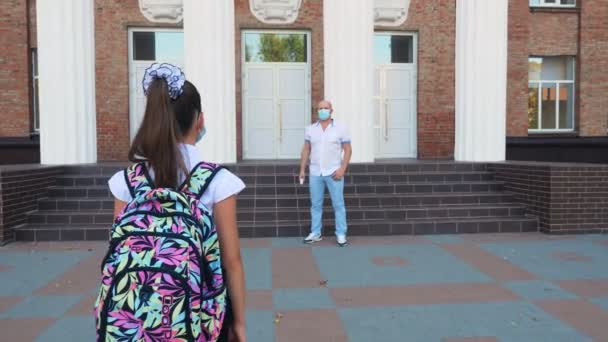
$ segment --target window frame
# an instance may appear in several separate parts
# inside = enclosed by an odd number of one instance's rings
[[[528,133],[571,133],[575,131],[576,115],[576,56],[529,56],[528,61],[532,58],[553,58],[558,57],[572,59],[572,69],[573,80],[532,80],[528,79],[528,88],[533,84],[537,86],[538,118],[538,128],[532,129],[528,127]],[[560,102],[559,93],[560,95],[560,84],[572,84],[572,117],[571,128],[542,128],[542,91],[543,83],[548,84],[555,84],[556,86],[556,117],[556,126],[559,126]]]
[[[30,75],[31,79],[31,95],[30,93],[31,101],[31,112],[30,110],[31,115],[32,133],[40,133],[40,128],[39,93],[37,90],[36,84],[39,82],[38,57],[38,51],[37,47],[30,48],[31,66],[30,64],[31,71]]]
[[[563,4],[562,5],[561,0],[554,0],[557,2],[555,3],[549,3],[545,2],[548,0],[539,0],[539,4],[531,4],[530,2],[529,6],[533,8],[576,8],[577,4],[576,0],[574,4]]]

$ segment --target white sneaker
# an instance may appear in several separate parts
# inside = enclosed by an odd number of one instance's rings
[[[348,245],[348,242],[345,235],[337,235],[336,242],[337,240],[337,245],[340,247],[344,247]]]
[[[307,244],[311,244],[315,242],[318,242],[322,240],[322,236],[321,235],[317,235],[313,233],[311,233],[302,241]]]

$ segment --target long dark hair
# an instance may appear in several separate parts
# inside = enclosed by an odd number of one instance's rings
[[[156,187],[177,188],[180,172],[187,176],[188,171],[178,145],[180,141],[191,128],[201,111],[201,97],[195,86],[187,80],[184,84],[182,94],[173,101],[170,97],[167,83],[164,79],[158,78],[153,81],[148,88],[146,108],[143,120],[130,148],[128,157],[131,162],[147,162],[154,170],[154,182]]]

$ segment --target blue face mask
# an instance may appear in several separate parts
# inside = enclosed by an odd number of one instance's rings
[[[206,133],[206,129],[204,126],[201,131],[198,134],[196,139],[196,143],[199,143],[202,139]]]
[[[318,115],[319,119],[323,121],[329,119],[330,117],[330,110],[328,109],[319,109],[318,111]]]

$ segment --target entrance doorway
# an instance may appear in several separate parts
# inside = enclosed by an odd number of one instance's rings
[[[243,159],[295,159],[299,157],[304,138],[305,127],[310,123],[311,95],[310,36],[309,32],[293,31],[243,31],[242,36],[242,66],[243,136]]]
[[[170,29],[146,28],[136,29],[134,28],[129,30],[129,114],[130,138],[133,139],[138,130],[144,115],[145,110],[146,98],[143,91],[142,82],[146,69],[153,63],[170,63],[183,69],[184,59],[184,45],[183,34],[182,30]]]
[[[377,32],[374,36],[374,59],[375,63],[374,74],[374,116],[375,142],[375,152],[376,158],[417,158],[416,130],[417,126],[416,104],[417,82],[417,38],[415,34],[409,33],[391,33]]]

